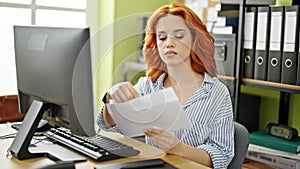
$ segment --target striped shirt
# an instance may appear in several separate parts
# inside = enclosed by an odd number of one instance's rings
[[[216,78],[211,77],[205,73],[203,83],[199,89],[189,98],[187,102],[182,105],[184,112],[190,120],[192,124],[192,128],[172,131],[178,138],[182,142],[188,145],[207,151],[212,160],[214,168],[227,168],[234,155],[234,134],[233,115],[232,104],[229,92],[225,85]],[[167,73],[163,73],[154,84],[148,77],[141,77],[138,82],[134,86],[140,96],[146,95],[155,91],[164,89],[163,82]],[[103,109],[102,107],[97,119],[97,123],[102,130],[120,132],[117,126],[108,129],[102,117]],[[151,145],[156,146],[152,140],[146,137],[146,143]]]

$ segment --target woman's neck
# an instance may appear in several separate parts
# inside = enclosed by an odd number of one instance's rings
[[[184,104],[191,96],[201,85],[203,81],[204,76],[192,70],[193,69],[189,66],[185,66],[184,64],[181,66],[177,65],[176,67],[168,67],[167,76],[164,82],[164,86],[167,87],[172,87],[181,103]]]
[[[181,85],[194,84],[196,84],[198,87],[202,84],[198,84],[200,74],[194,71],[192,68],[190,63],[184,62],[186,63],[175,65],[177,66],[172,66],[168,65],[167,68],[167,72],[169,80],[174,84],[177,83]]]

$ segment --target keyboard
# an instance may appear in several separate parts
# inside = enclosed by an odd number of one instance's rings
[[[51,128],[49,131],[45,132],[45,136],[64,145],[81,153],[99,162],[103,161],[107,161],[117,159],[135,156],[139,154],[140,152],[131,146],[122,143],[104,136],[98,135],[97,135],[90,137],[80,136],[72,134],[70,130],[66,128],[60,127],[58,128]]]

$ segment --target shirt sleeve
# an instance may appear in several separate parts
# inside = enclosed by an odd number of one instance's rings
[[[211,135],[207,141],[203,144],[198,147],[199,148],[204,150],[208,152],[211,157],[214,168],[227,168],[227,167],[231,161],[234,155],[234,131],[233,116],[232,105],[231,100],[229,95],[228,95],[223,102],[220,107],[219,112],[212,127],[212,130]]]
[[[119,129],[118,125],[115,125],[111,127],[108,127],[105,122],[103,118],[104,105],[100,110],[98,114],[96,122],[99,127],[99,131],[102,130],[106,131],[115,132],[121,133],[120,129]]]

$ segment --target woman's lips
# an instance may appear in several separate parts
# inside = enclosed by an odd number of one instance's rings
[[[169,56],[173,56],[178,54],[174,51],[168,51],[164,53],[166,54],[164,55]]]

